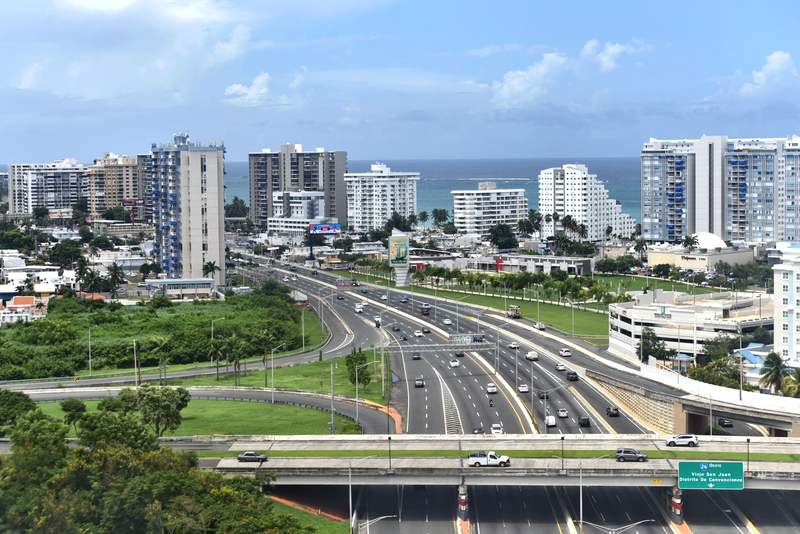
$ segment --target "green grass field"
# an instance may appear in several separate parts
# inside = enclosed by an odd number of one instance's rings
[[[271,434],[290,435],[319,435],[330,434],[327,425],[331,420],[330,414],[308,408],[247,402],[227,401],[192,400],[182,412],[183,421],[180,427],[173,433],[165,433],[165,436],[222,435],[267,435]],[[61,409],[59,403],[42,403],[38,405],[44,414],[63,420],[66,414]],[[86,401],[88,412],[96,412],[98,401]],[[348,420],[337,416],[337,428],[342,428]],[[74,428],[70,430],[69,437],[75,437]]]
[[[293,507],[274,500],[272,500],[272,506],[275,513],[280,514],[287,514],[299,519],[302,523],[316,527],[319,534],[347,534],[349,527],[348,521],[340,522],[334,521]]]

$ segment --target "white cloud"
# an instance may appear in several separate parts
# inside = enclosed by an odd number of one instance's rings
[[[36,81],[37,75],[41,71],[41,67],[37,62],[25,68],[22,74],[20,83],[18,86],[19,89],[29,89],[33,87]]]
[[[215,63],[223,63],[229,61],[246,52],[250,42],[250,29],[246,26],[241,24],[236,26],[231,36],[231,42],[216,42],[213,54]]]
[[[357,69],[322,71],[317,72],[309,71],[306,76],[308,84],[317,84],[325,86],[350,87],[360,89],[385,90],[403,93],[455,93],[474,92],[482,90],[479,85],[455,79],[451,75],[409,68],[387,68],[383,69]]]
[[[652,50],[652,46],[646,44],[642,41],[637,39],[632,40],[631,44],[623,44],[606,42],[601,50],[599,41],[594,38],[586,42],[580,54],[581,57],[599,63],[601,70],[606,71],[614,70],[618,66],[616,62],[619,56],[624,53],[634,53]]]
[[[130,9],[140,8],[151,11],[158,17],[164,17],[178,21],[195,22],[223,21],[241,18],[241,14],[235,15],[235,10],[231,9],[226,2],[219,2],[212,0],[182,0],[165,2],[161,0],[56,0],[56,4],[68,9],[112,15]]]
[[[512,44],[510,45],[505,45],[501,46],[497,45],[490,45],[480,49],[472,50],[468,51],[467,54],[479,57],[486,57],[498,53],[503,53],[517,51],[522,49],[522,46],[517,44]]]
[[[776,85],[785,85],[786,81],[794,77],[798,77],[798,72],[792,59],[789,53],[781,51],[776,51],[767,57],[767,61],[760,71],[752,71],[752,82],[748,82],[743,84],[739,91],[740,95],[745,96],[753,95],[764,91]]]
[[[268,73],[261,72],[249,87],[239,84],[233,84],[228,86],[225,90],[225,96],[233,97],[225,99],[225,102],[240,107],[253,107],[267,105],[275,107],[289,107],[291,104],[290,99],[285,95],[275,95],[270,92],[269,87],[270,77]]]
[[[291,88],[295,88],[299,86],[303,82],[305,78],[305,73],[307,72],[307,68],[305,66],[301,66],[302,73],[296,73],[294,79],[287,85]]]
[[[100,12],[111,13],[123,10],[140,1],[138,0],[61,0],[61,3],[67,7],[72,7],[86,11],[96,11]]]
[[[505,74],[502,82],[493,82],[492,89],[495,93],[492,101],[497,107],[507,109],[516,107],[521,104],[539,99],[548,93],[548,87],[554,85],[556,76],[566,68],[567,58],[561,53],[549,53],[544,55],[542,61],[528,67],[526,71],[511,71]]]

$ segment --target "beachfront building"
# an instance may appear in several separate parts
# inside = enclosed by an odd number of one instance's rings
[[[138,172],[137,159],[131,156],[117,155],[106,151],[103,157],[94,160],[94,164],[86,168],[89,213],[92,217],[97,218],[108,209],[122,205],[123,199],[135,199],[138,192]]]
[[[347,200],[344,180],[347,164],[347,151],[329,151],[319,148],[314,151],[303,151],[301,144],[283,144],[277,153],[267,149],[249,154],[250,218],[256,225],[267,226],[269,217],[276,216],[274,192],[284,192],[315,191],[324,193],[325,210],[323,216],[329,219],[336,219],[344,223],[347,217]],[[289,196],[281,194],[278,198],[283,204],[283,214],[289,211]]]
[[[539,178],[539,213],[546,214],[558,213],[560,219],[568,215],[579,225],[585,225],[587,232],[586,237],[580,239],[588,241],[598,241],[604,239],[609,235],[628,237],[635,232],[636,221],[627,214],[622,213],[620,202],[610,198],[605,186],[597,180],[597,175],[589,174],[588,169],[584,164],[565,164],[560,168],[552,168],[541,171]],[[566,232],[561,225],[552,220],[542,222],[542,237],[547,237]],[[611,234],[606,233],[610,226]]]
[[[667,140],[652,139],[644,145],[641,155],[642,213],[642,234],[648,242],[675,242],[697,232],[708,232],[730,241],[747,244],[774,241],[800,241],[800,208],[795,194],[800,188],[800,137],[793,135],[782,138],[729,139],[725,136],[704,136],[699,139]]]
[[[82,198],[87,196],[86,182],[85,178],[86,166],[69,157],[49,164],[8,164],[9,206],[9,214],[32,214],[34,208],[44,207],[50,209],[69,209]]]
[[[221,270],[213,273],[216,285],[223,285],[225,281],[224,202],[224,145],[218,146],[212,141],[207,144],[191,142],[188,132],[175,134],[173,143],[157,144],[153,142],[150,153],[150,169],[151,185],[149,197],[151,201],[155,235],[153,249],[157,261],[170,279],[181,278],[204,279],[203,266],[212,261]]]
[[[344,178],[347,196],[347,226],[355,232],[363,233],[375,228],[383,228],[386,222],[395,212],[406,219],[410,215],[416,215],[417,203],[417,183],[420,173],[394,172],[384,164],[376,163],[371,166],[371,173],[345,173]]]
[[[451,191],[454,197],[453,222],[460,232],[485,236],[489,235],[489,229],[499,224],[508,224],[515,232],[519,221],[527,218],[528,200],[524,197],[525,189],[498,189],[496,182],[480,182],[477,190],[457,190]]]

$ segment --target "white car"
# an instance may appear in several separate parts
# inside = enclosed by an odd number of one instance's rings
[[[528,393],[529,391],[529,387],[528,385],[523,383],[519,385],[518,389],[520,393]]]
[[[288,282],[289,281],[289,277],[284,277],[283,280],[284,282]]]
[[[557,412],[559,418],[567,418],[569,414],[567,409],[563,408],[559,408]]]
[[[376,323],[380,323],[381,319],[381,317],[379,316],[374,316],[374,320]]]
[[[449,364],[451,368],[460,367],[460,363],[458,359],[451,359],[449,363]]]
[[[366,300],[362,300],[361,305],[364,306],[368,305],[368,300],[364,299]]]
[[[419,337],[423,336],[423,335],[422,331],[418,330],[415,330],[414,333],[415,337]]]
[[[508,346],[509,349],[518,349],[520,346],[521,345],[517,342],[510,342]]]
[[[497,393],[497,386],[493,383],[488,383],[486,387],[487,394],[488,393]]]
[[[565,365],[561,363],[557,363],[555,367],[555,370],[560,371],[564,371],[565,369]]]
[[[496,423],[491,425],[491,434],[502,434],[504,433],[503,428],[499,423]]]
[[[453,324],[451,320],[447,318],[443,320],[443,324],[446,325],[451,325]]]
[[[683,434],[665,438],[665,442],[667,446],[686,446],[693,447],[698,445],[699,440],[697,436],[693,434]]]
[[[381,296],[381,300],[385,301],[385,299],[386,301],[388,297],[385,294]]]
[[[559,350],[559,352],[560,356],[565,357],[569,357],[571,356],[571,352],[570,349],[566,348],[563,348]]]
[[[291,279],[291,281],[297,281],[297,277],[296,276],[292,276]]]
[[[363,313],[363,308],[360,306],[356,305],[354,309],[355,309],[355,313]]]

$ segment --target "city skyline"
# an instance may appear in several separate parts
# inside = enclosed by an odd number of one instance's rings
[[[577,138],[583,156],[635,156],[650,137],[674,139],[712,135],[777,137],[794,134],[799,112],[791,97],[800,87],[792,22],[800,7],[785,4],[778,18],[742,2],[680,6],[622,2],[613,9],[590,2],[573,3],[569,10],[550,4],[509,3],[493,11],[478,3],[436,3],[355,0],[334,4],[313,1],[265,6],[255,1],[182,0],[165,4],[152,0],[39,0],[3,6],[5,67],[0,75],[1,163],[47,162],[70,157],[86,163],[104,151],[133,156],[155,141],[187,129],[197,141],[224,139],[230,161],[246,161],[248,153],[290,142],[347,151],[351,159],[433,159],[483,155],[501,158],[575,155]]]

